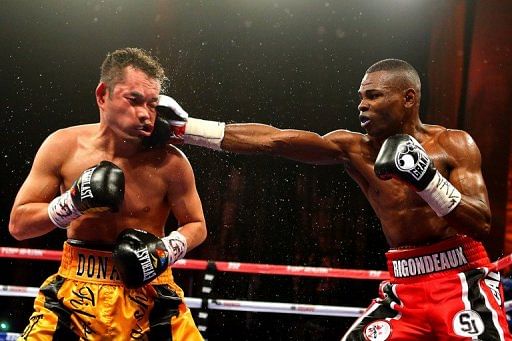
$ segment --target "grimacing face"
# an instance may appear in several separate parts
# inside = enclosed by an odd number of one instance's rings
[[[160,85],[157,80],[149,77],[142,71],[128,66],[125,70],[123,79],[119,82],[109,91],[101,108],[109,126],[113,130],[119,135],[127,139],[139,139],[143,137],[151,135],[156,117],[156,107],[160,90]]]

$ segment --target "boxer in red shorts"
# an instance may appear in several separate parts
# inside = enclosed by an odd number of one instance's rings
[[[191,118],[170,98],[162,96],[160,101],[180,124],[170,123],[171,128],[180,138],[175,141],[193,144],[213,149],[244,153],[264,153],[312,164],[340,164],[358,184],[378,216],[391,250],[387,255],[393,280],[382,285],[382,298],[374,302],[364,316],[346,333],[345,340],[511,340],[505,319],[501,287],[498,274],[491,271],[487,255],[478,241],[489,234],[491,218],[487,191],[481,172],[481,156],[478,147],[467,132],[421,123],[419,114],[421,93],[421,83],[417,71],[407,62],[395,59],[386,59],[378,62],[367,69],[360,86],[359,120],[366,134],[339,129],[322,136],[312,132],[278,128],[261,124],[228,124]]]
[[[62,260],[58,273],[49,277],[41,287],[34,304],[34,311],[21,338],[25,340],[203,340],[183,299],[183,292],[174,281],[169,265],[183,257],[187,251],[202,243],[206,237],[206,225],[191,166],[183,152],[162,140],[156,128],[158,96],[165,78],[164,70],[158,61],[146,51],[136,48],[124,48],[108,54],[101,67],[100,81],[95,92],[100,118],[98,123],[70,127],[56,131],[45,140],[37,153],[29,175],[19,191],[11,211],[9,231],[18,240],[42,236],[56,228],[66,229],[68,239],[64,245]],[[176,218],[181,226],[166,236],[164,229],[169,214]]]

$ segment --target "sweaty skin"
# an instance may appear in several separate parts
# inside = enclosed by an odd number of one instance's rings
[[[361,100],[359,106],[361,125],[367,134],[341,130],[331,132],[323,136],[307,131],[280,129],[261,124],[227,124],[221,146],[223,150],[249,154],[258,153],[269,154],[311,164],[340,164],[358,184],[379,218],[386,238],[391,247],[415,246],[432,243],[460,233],[480,239],[489,232],[491,217],[487,192],[481,172],[481,156],[478,148],[470,136],[464,131],[447,129],[441,126],[422,124],[419,118],[419,90],[412,87],[404,88],[392,73],[383,70],[365,74],[359,90]],[[397,133],[409,134],[420,142],[442,175],[452,183],[462,194],[462,200],[454,210],[444,217],[438,217],[432,209],[410,186],[395,179],[384,181],[376,177],[373,167],[382,143],[388,137]]]
[[[160,90],[160,84],[140,70],[128,67],[124,71],[124,78],[109,91],[103,82],[97,88],[96,97],[100,112],[100,123],[78,126],[59,130],[48,137],[37,152],[31,171],[18,194],[12,209],[9,227],[11,234],[19,240],[43,235],[55,228],[48,217],[47,210],[48,204],[57,193],[69,189],[75,179],[86,169],[104,160],[112,161],[124,171],[126,183],[124,200],[118,213],[106,212],[88,213],[73,221],[67,231],[67,237],[88,242],[112,244],[123,229],[130,228],[140,228],[162,237],[166,220],[171,212],[180,223],[179,231],[186,237],[189,250],[201,243],[206,237],[206,227],[201,204],[196,188],[193,171],[185,155],[171,145],[151,149],[143,147],[142,138],[150,135],[156,117],[155,108]]]

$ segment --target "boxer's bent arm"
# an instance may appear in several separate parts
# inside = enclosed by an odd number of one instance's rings
[[[21,187],[17,195],[11,211],[9,225],[9,231],[14,238],[20,240],[37,237],[45,234],[55,229],[55,225],[51,221],[48,215],[48,204],[59,190],[60,181],[59,171],[61,162],[61,158],[65,149],[60,148],[59,144],[62,139],[62,132],[56,132],[48,137],[42,144],[35,157],[30,173]]]
[[[455,167],[451,170],[450,175],[448,180],[459,190],[462,195],[461,201],[457,207],[450,213],[444,217],[453,228],[460,232],[471,236],[478,239],[485,237],[490,232],[491,216],[488,194],[481,171],[481,156],[478,148],[471,137],[467,133],[460,131],[452,131],[446,139],[441,138],[440,141],[448,153],[455,158]]]
[[[194,174],[190,164],[184,155],[181,155],[170,171],[174,173],[173,180],[169,183],[168,194],[167,198],[172,212],[180,225],[178,231],[185,236],[187,243],[187,250],[190,250],[199,245],[206,239],[207,233],[206,225],[202,207],[201,201],[196,188]]]
[[[338,131],[322,136],[312,132],[299,130],[285,129],[279,129],[268,125],[252,123],[246,124],[227,124],[224,131],[224,137],[221,144],[223,150],[240,153],[251,154],[263,153],[286,158],[301,162],[313,164],[338,164],[343,162],[344,154],[343,145],[334,141],[333,136],[342,134],[351,135],[346,131]]]

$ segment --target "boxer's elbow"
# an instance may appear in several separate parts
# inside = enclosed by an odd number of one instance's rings
[[[24,232],[24,227],[19,224],[16,218],[11,217],[8,228],[9,230],[10,235],[15,239],[19,241],[24,240],[28,238]]]
[[[34,215],[25,205],[20,205],[12,209],[9,222],[8,228],[10,235],[16,240],[20,241],[36,237],[44,234],[47,228],[42,228],[41,224],[38,220],[39,215],[37,214]],[[54,227],[52,225],[52,230]]]
[[[206,239],[208,234],[206,224],[205,222],[202,222],[198,232],[198,245],[202,244]]]

